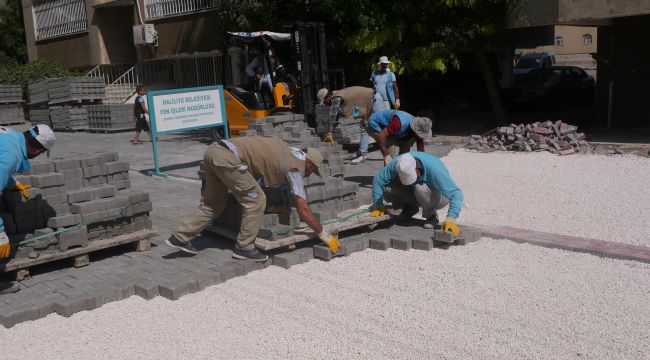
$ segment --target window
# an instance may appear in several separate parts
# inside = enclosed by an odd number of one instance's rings
[[[82,32],[87,30],[87,19],[84,0],[34,0],[33,5],[33,13],[34,13],[36,40],[41,40],[63,36]]]
[[[221,4],[221,0],[144,0],[147,17],[150,20],[163,18],[176,15],[180,15],[214,8]]]
[[[587,45],[592,44],[593,40],[592,35],[588,34],[584,34],[582,38],[584,46],[585,45]]]
[[[564,40],[562,36],[556,36],[555,39],[555,45],[558,46],[563,46],[564,44]]]

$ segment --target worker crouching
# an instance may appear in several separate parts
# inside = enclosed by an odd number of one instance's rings
[[[304,185],[304,178],[314,173],[319,176],[323,160],[322,154],[316,149],[310,148],[305,151],[290,146],[279,139],[260,137],[246,137],[230,140],[219,140],[210,145],[205,153],[203,161],[206,174],[206,182],[200,205],[191,215],[184,219],[165,243],[187,253],[196,254],[197,250],[191,245],[191,240],[207,227],[213,220],[221,214],[226,205],[228,192],[232,193],[242,208],[241,226],[233,253],[233,257],[239,259],[250,259],[263,262],[269,258],[255,249],[255,240],[262,222],[266,204],[266,197],[261,186],[272,187],[287,186],[293,195],[298,213],[303,221],[316,233],[321,240],[331,248],[333,252],[337,252],[339,246],[337,238],[324,230],[308,206]]]

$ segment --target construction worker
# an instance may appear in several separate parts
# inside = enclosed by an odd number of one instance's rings
[[[22,133],[16,131],[7,127],[0,127],[0,189],[7,189],[13,191],[20,191],[25,200],[29,198],[29,191],[30,185],[18,183],[12,176],[18,173],[22,173],[28,171],[31,167],[28,159],[33,159],[44,152],[49,150],[54,144],[55,140],[55,136],[52,130],[46,125],[37,125]],[[5,259],[10,255],[10,246],[9,239],[5,231],[2,218],[0,216],[0,260]],[[17,291],[20,287],[15,284],[9,284],[0,282],[0,294],[4,293]]]
[[[422,215],[425,219],[424,228],[438,228],[437,210],[449,205],[447,216],[442,225],[442,231],[450,232],[455,236],[460,236],[457,220],[463,203],[463,193],[454,182],[442,161],[436,157],[422,152],[408,152],[393,160],[374,177],[372,186],[373,198],[373,209],[370,216],[382,216],[387,212],[382,203],[384,199],[392,203],[395,208],[402,208],[401,219],[409,219],[422,208]]]
[[[257,250],[254,243],[262,221],[266,205],[266,197],[261,186],[274,187],[287,185],[293,194],[298,214],[334,253],[338,252],[339,244],[337,238],[324,230],[308,206],[304,186],[304,178],[316,173],[319,177],[323,159],[319,150],[310,148],[305,151],[291,147],[279,139],[262,137],[241,137],[229,141],[220,139],[211,144],[205,153],[203,161],[206,173],[206,183],[200,205],[190,216],[184,219],[165,243],[187,253],[196,254],[197,250],[191,245],[191,240],[196,236],[222,212],[226,204],[228,191],[232,193],[242,208],[241,226],[232,256],[237,259],[250,259],[256,261],[266,261],[268,257]]]
[[[387,110],[391,109],[391,103],[393,109],[398,110],[400,107],[400,97],[395,74],[388,68],[391,63],[386,56],[381,56],[378,63],[377,62],[378,69],[371,74],[370,81],[372,83],[376,93],[380,96],[381,101],[383,104],[383,109]]]
[[[369,136],[366,131],[368,116],[373,113],[374,93],[373,89],[359,86],[355,86],[336,91],[331,91],[325,88],[319,90],[317,97],[320,103],[330,107],[328,130],[327,134],[323,137],[323,142],[328,142],[334,145],[333,132],[339,123],[339,117],[359,119],[362,130],[359,149],[355,157],[350,163],[357,164],[365,160],[367,155],[369,142]]]
[[[424,141],[432,138],[431,132],[432,124],[431,119],[424,117],[416,117],[404,111],[394,110],[385,110],[374,113],[369,118],[367,131],[377,143],[384,158],[384,165],[387,165],[392,159],[389,152],[389,148],[394,145],[399,147],[399,155],[408,152],[415,141],[418,151],[424,152]]]

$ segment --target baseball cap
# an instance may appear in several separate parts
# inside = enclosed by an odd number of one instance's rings
[[[388,60],[387,56],[381,56],[379,59],[378,65],[379,64],[388,64],[392,63]]]
[[[414,117],[410,122],[409,127],[415,132],[417,136],[425,140],[430,140],[432,137],[431,131],[432,123],[430,119],[425,117]]]
[[[327,88],[322,88],[318,91],[317,96],[317,98],[320,104],[322,105],[324,102],[324,100],[327,95],[329,91]]]
[[[416,164],[416,160],[412,155],[408,154],[404,154],[397,159],[396,167],[398,172],[398,176],[402,184],[406,185],[410,185],[414,183],[417,179]]]
[[[312,161],[316,167],[316,172],[318,176],[322,177],[320,170],[321,170],[323,161],[323,156],[321,152],[317,149],[313,148],[307,148],[306,154],[308,159]]]
[[[46,150],[50,150],[54,144],[56,139],[54,133],[48,125],[40,124],[32,127],[29,130],[32,135]]]

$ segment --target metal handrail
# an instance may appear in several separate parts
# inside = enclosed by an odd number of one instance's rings
[[[106,95],[105,102],[114,104],[123,103],[135,92],[135,88],[138,83],[138,78],[135,71],[135,66],[133,66],[118,78],[106,87]]]

